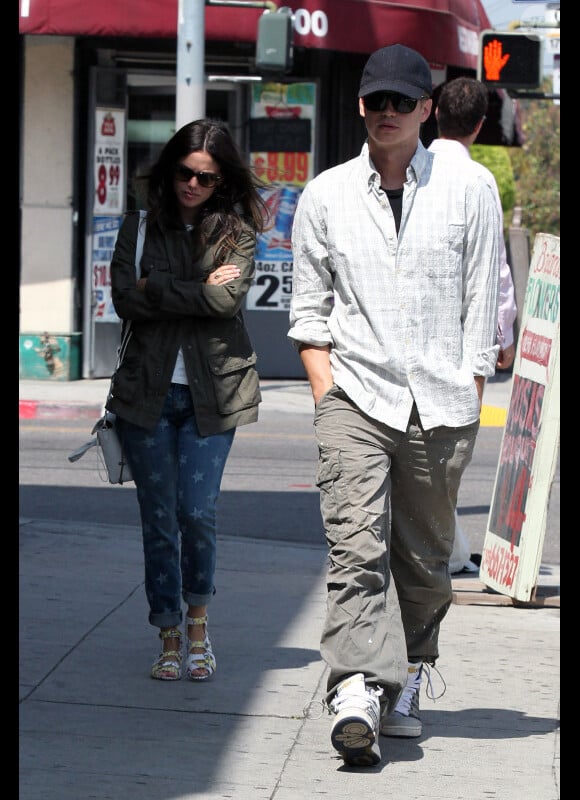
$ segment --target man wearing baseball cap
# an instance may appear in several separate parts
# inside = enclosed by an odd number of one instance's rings
[[[429,65],[421,53],[397,43],[377,50],[369,57],[361,78],[358,105],[368,133],[359,156],[319,174],[306,185],[298,203],[292,234],[294,269],[289,336],[298,348],[315,402],[314,423],[319,455],[317,482],[329,556],[326,617],[321,637],[321,654],[330,668],[324,701],[334,714],[330,743],[348,765],[371,766],[380,762],[379,734],[415,738],[423,733],[418,704],[421,681],[439,657],[439,626],[453,600],[448,566],[455,528],[454,516],[461,477],[471,459],[477,435],[484,380],[495,372],[499,266],[498,211],[490,186],[472,170],[463,170],[428,152],[419,139],[420,129],[431,113],[432,78]]]

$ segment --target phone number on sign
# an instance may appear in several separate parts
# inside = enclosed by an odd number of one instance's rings
[[[292,290],[292,275],[293,265],[291,261],[281,261],[279,262],[256,262],[256,275],[246,298],[246,309],[260,311],[288,311],[290,307],[290,301]]]

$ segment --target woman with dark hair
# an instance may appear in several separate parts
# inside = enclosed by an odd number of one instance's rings
[[[207,608],[215,592],[216,540],[216,509],[223,472],[237,426],[256,422],[261,399],[255,354],[240,310],[253,278],[256,237],[263,229],[267,211],[258,191],[260,184],[244,160],[224,122],[201,119],[185,125],[167,142],[147,178],[147,217],[141,221],[139,212],[128,212],[120,227],[111,264],[112,300],[124,329],[122,356],[113,378],[106,409],[113,412],[137,489],[143,540],[146,590],[150,624],[158,628],[163,650],[153,663],[151,677],[161,680],[177,680],[183,675],[182,600],[187,606],[185,675],[192,680],[205,680],[215,672],[216,662],[207,630]],[[139,277],[135,266],[138,225],[146,226]]]

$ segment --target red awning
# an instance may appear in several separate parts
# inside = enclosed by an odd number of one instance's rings
[[[449,65],[476,69],[479,31],[492,27],[480,0],[415,0],[411,3],[400,0],[296,0],[294,9],[294,46],[357,53],[369,53],[380,47],[397,42],[403,43],[418,50],[432,65]],[[177,18],[178,0],[99,0],[95,3],[84,0],[20,0],[19,32],[23,34],[46,34],[80,36],[173,38],[177,36]],[[232,7],[205,6],[205,39],[210,41],[255,42],[259,18],[264,9]]]

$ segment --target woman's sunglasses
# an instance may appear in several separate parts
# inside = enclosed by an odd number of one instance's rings
[[[189,182],[194,176],[203,188],[213,188],[224,179],[223,177],[214,173],[203,171],[196,171],[182,164],[178,164],[175,169],[175,176],[179,181]]]
[[[369,94],[363,97],[365,108],[374,112],[381,112],[385,110],[390,100],[395,111],[399,113],[406,114],[413,112],[417,105],[419,99],[429,99],[425,96],[415,99],[396,92],[380,91]]]

